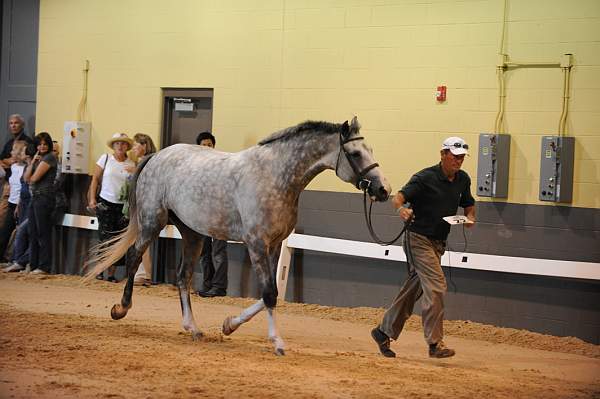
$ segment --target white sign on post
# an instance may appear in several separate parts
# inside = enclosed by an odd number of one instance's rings
[[[91,131],[91,123],[78,121],[66,121],[64,125],[64,129],[62,155],[62,173],[88,174],[89,170],[89,150]]]

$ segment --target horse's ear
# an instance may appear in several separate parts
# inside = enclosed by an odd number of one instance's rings
[[[350,126],[351,131],[356,132],[358,132],[360,129],[360,125],[356,116],[354,116],[351,121]]]
[[[348,138],[348,137],[350,133],[350,128],[347,120],[342,125],[341,130],[341,134],[343,138]]]

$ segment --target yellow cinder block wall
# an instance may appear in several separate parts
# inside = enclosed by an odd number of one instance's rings
[[[449,135],[461,135],[476,149],[479,132],[493,132],[498,100],[496,75],[504,0],[440,1],[371,1],[257,0],[253,1],[149,0],[42,0],[40,14],[37,127],[60,136],[64,121],[74,119],[82,93],[84,60],[90,60],[87,120],[93,122],[92,159],[106,151],[105,142],[115,131],[146,132],[159,142],[161,123],[161,87],[214,88],[213,128],[222,151],[240,151],[276,130],[310,119],[340,122],[357,115],[376,157],[395,189],[400,188],[415,171],[437,162],[440,142]],[[574,206],[600,208],[600,0],[508,0],[505,48],[511,59],[526,62],[558,62],[563,53],[574,53],[570,110],[566,134],[576,136]],[[557,133],[562,101],[562,74],[560,69],[521,69],[507,72],[506,131],[512,137],[509,202],[538,204],[540,136]],[[332,191],[354,191],[353,187],[338,180],[331,172],[319,176],[308,188]],[[440,105],[433,97],[437,85],[448,86],[448,100]],[[463,165],[475,182],[477,157],[475,152]]]

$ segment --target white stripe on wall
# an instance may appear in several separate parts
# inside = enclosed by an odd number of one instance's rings
[[[442,265],[467,269],[560,277],[600,280],[600,263],[555,260],[547,259],[514,257],[506,256],[446,251],[442,259]],[[373,243],[348,240],[292,233],[288,238],[287,243],[288,248],[300,249],[345,255],[389,260],[394,261],[407,261],[401,246],[383,246]],[[62,226],[98,230],[98,223],[96,217],[69,214],[65,214]],[[181,235],[175,226],[169,224],[160,232],[160,237],[167,238],[181,239]]]

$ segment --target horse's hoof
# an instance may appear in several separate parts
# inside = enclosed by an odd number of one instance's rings
[[[233,317],[234,316],[229,316],[224,320],[222,328],[222,333],[227,336],[233,333],[239,326],[238,324],[237,326],[232,323]]]
[[[114,320],[118,320],[122,318],[127,314],[127,310],[123,308],[120,304],[115,304],[111,309],[111,318]]]
[[[285,354],[285,350],[282,348],[276,348],[275,353],[278,356],[284,356]]]
[[[194,341],[198,341],[202,339],[204,335],[201,331],[195,331],[197,332],[192,332],[192,340]]]

